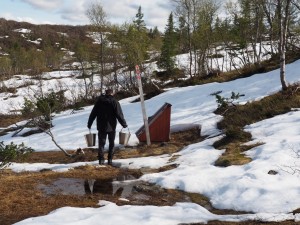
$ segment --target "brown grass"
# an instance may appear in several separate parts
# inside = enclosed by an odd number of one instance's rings
[[[248,163],[252,160],[241,153],[257,146],[261,144],[258,143],[254,145],[249,145],[245,146],[238,142],[239,143],[231,143],[226,145],[226,150],[218,159],[215,163],[216,166],[220,166],[225,167],[231,165],[243,165]]]
[[[199,142],[204,139],[200,135],[199,129],[194,128],[189,130],[173,133],[171,135],[170,141],[165,143],[152,143],[149,147],[144,143],[131,147],[129,146],[124,149],[116,149],[114,157],[115,159],[120,158],[120,159],[137,157],[156,156],[154,155],[171,154],[177,152],[189,144]],[[67,163],[82,162],[93,161],[97,160],[97,148],[87,148],[83,149],[85,154],[72,157],[66,157],[63,152],[59,151],[55,152],[56,151],[40,152],[35,152],[31,154],[23,160],[17,162],[25,162],[32,163],[36,162],[51,163]],[[68,151],[70,153],[75,153],[76,149]]]
[[[187,196],[183,191],[163,189],[157,186],[148,184],[139,184],[139,188],[138,193],[150,197],[142,202],[138,202],[133,198],[128,198],[130,202],[122,202],[119,198],[118,194],[112,195],[108,190],[107,194],[101,193],[87,194],[82,196],[70,195],[63,195],[59,193],[52,195],[47,195],[37,186],[43,184],[49,184],[59,178],[73,178],[96,179],[104,182],[121,174],[121,173],[139,175],[139,171],[124,171],[110,166],[95,168],[97,167],[84,167],[63,173],[57,173],[49,171],[36,173],[25,173],[15,174],[6,172],[6,174],[1,174],[0,178],[1,184],[0,190],[1,196],[0,203],[1,207],[0,214],[0,225],[8,225],[22,220],[26,218],[44,215],[58,208],[66,206],[77,207],[98,207],[97,204],[100,200],[105,200],[114,202],[118,205],[130,204],[149,205],[163,206],[175,204],[177,202],[187,201]]]
[[[22,120],[21,116],[19,115],[5,115],[1,114],[0,117],[0,127],[7,127]]]
[[[257,143],[252,146],[245,146],[242,144],[251,140],[251,134],[243,130],[244,126],[285,113],[291,111],[292,108],[300,108],[300,89],[298,84],[294,85],[289,87],[287,91],[277,93],[270,96],[266,97],[259,101],[231,107],[225,111],[216,110],[216,113],[223,114],[224,118],[218,124],[218,128],[224,131],[226,135],[224,138],[214,143],[214,147],[218,149],[226,149],[226,152],[217,160],[216,165],[221,166],[240,165],[248,163],[251,160],[240,153],[263,143]]]
[[[82,166],[66,172],[58,173],[47,170],[39,172],[32,172],[14,173],[6,169],[0,173],[0,193],[1,197],[0,202],[0,225],[8,225],[30,217],[45,215],[58,208],[66,206],[79,207],[96,207],[99,200],[106,200],[117,203],[118,205],[126,204],[121,201],[117,195],[114,196],[109,193],[106,194],[100,193],[81,196],[71,195],[63,195],[59,193],[54,195],[47,195],[37,187],[42,184],[50,184],[59,178],[70,178],[93,179],[105,181],[110,180],[122,174],[126,175],[130,174],[136,177],[141,176],[144,171],[136,170],[127,170],[109,166],[102,167],[88,166]],[[170,142],[162,144],[160,143],[155,143],[150,146],[141,143],[139,146],[117,151],[114,158],[125,158],[158,155],[169,153],[169,154],[177,152],[186,145],[202,140],[198,129],[193,129],[172,134]],[[140,193],[147,195],[150,198],[138,203],[134,198],[127,204],[158,205],[171,205],[181,201],[187,201],[188,196],[183,192],[176,190],[171,190],[163,189],[154,185],[146,184],[142,184],[144,185]],[[93,161],[97,159],[97,149],[84,149],[86,155],[80,155],[71,158],[67,157],[61,152],[33,152],[25,161],[31,163],[41,162],[52,163],[68,163],[86,161]],[[159,172],[175,168],[176,164],[149,171],[146,172]]]
[[[91,168],[85,168],[73,170],[65,173],[57,173],[49,171],[34,173],[19,173],[21,174],[8,173],[0,174],[0,180],[1,184],[0,191],[1,196],[0,203],[1,207],[0,214],[0,225],[8,225],[29,217],[39,216],[47,214],[55,209],[65,206],[82,207],[95,207],[99,199],[98,196],[86,196],[62,195],[60,194],[48,196],[42,193],[42,191],[38,189],[38,184],[46,184],[60,177],[73,178],[84,178],[103,179],[103,178],[116,176],[120,171],[116,168],[112,167],[102,168]],[[117,201],[117,200],[108,198],[107,200]]]
[[[105,200],[113,202],[119,205],[129,204],[136,205],[150,205],[163,206],[172,205],[178,202],[193,202],[203,206],[213,213],[218,214],[241,214],[246,212],[239,212],[232,210],[220,210],[213,208],[208,198],[200,194],[194,193],[186,193],[181,191],[170,189],[164,189],[152,184],[144,183],[140,183],[134,188],[135,194],[139,195],[148,196],[148,199],[138,200],[133,195],[127,198],[129,202],[120,201],[118,193],[112,195],[107,185],[105,192],[81,195],[65,195],[59,193],[48,195],[39,189],[39,185],[48,185],[60,178],[95,179],[101,183],[109,181],[121,175],[126,175],[130,174],[137,178],[146,172],[159,172],[169,170],[174,168],[178,165],[173,164],[156,170],[134,170],[122,169],[110,166],[101,167],[89,166],[81,166],[67,172],[59,173],[47,170],[39,172],[30,172],[14,173],[8,170],[0,172],[0,196],[0,225],[9,225],[30,217],[46,215],[52,211],[61,207],[67,206],[76,207],[100,207],[96,204],[101,200]],[[189,144],[201,141],[203,139],[199,135],[199,130],[195,129],[176,133],[172,133],[170,142],[165,144],[155,143],[150,146],[144,144],[124,150],[120,150],[116,152],[115,158],[123,158],[147,156],[178,152],[181,148]],[[64,156],[62,152],[35,152],[25,161],[28,162],[68,163],[79,161],[91,161],[96,160],[96,149],[85,149],[85,155],[81,155],[71,158]],[[212,221],[208,224],[224,224],[228,225],[239,224],[258,224],[258,222],[241,222],[237,223],[229,222]],[[170,161],[175,160],[180,154],[175,154]],[[293,224],[288,221],[281,224],[288,225]],[[267,223],[271,225],[277,223]]]
[[[166,190],[150,184],[144,184],[143,189],[139,192],[151,197],[143,202],[138,202],[133,199],[129,202],[125,203],[119,200],[118,195],[114,196],[109,194],[98,194],[80,196],[72,195],[63,195],[59,193],[54,195],[45,195],[37,186],[41,184],[49,184],[59,178],[78,178],[104,180],[109,180],[121,174],[132,174],[138,177],[145,171],[137,170],[122,170],[118,168],[109,166],[104,167],[82,166],[64,173],[57,173],[50,171],[45,171],[33,173],[15,173],[8,171],[0,172],[0,193],[1,197],[0,202],[0,225],[8,225],[30,217],[45,215],[58,208],[66,206],[79,207],[96,207],[99,200],[107,200],[115,203],[119,205],[126,204],[151,205],[172,205],[176,202],[185,201],[189,201],[194,202],[203,206],[215,214],[238,214],[246,212],[237,212],[233,210],[218,210],[213,208],[210,203],[209,199],[202,195],[191,193],[186,193],[176,190]],[[247,164],[251,159],[244,157],[241,153],[262,143],[260,143],[250,146],[243,146],[244,142],[251,140],[251,135],[242,130],[244,126],[289,111],[293,108],[300,107],[300,94],[297,87],[291,87],[287,92],[281,92],[263,99],[259,102],[250,103],[242,106],[235,107],[227,111],[222,121],[218,124],[219,128],[224,130],[226,134],[225,138],[215,143],[215,147],[222,149],[226,148],[226,152],[217,160],[216,165],[223,166]],[[172,133],[170,142],[166,143],[154,143],[150,146],[143,144],[133,147],[128,147],[124,150],[117,150],[114,159],[149,156],[176,153],[185,146],[202,140],[197,129],[193,129],[185,132]],[[84,149],[85,154],[76,156],[71,158],[67,157],[61,152],[36,152],[30,155],[25,161],[31,163],[37,162],[56,163],[67,163],[97,160],[97,148]],[[248,221],[235,223],[231,222],[211,221],[207,224],[221,225],[244,224],[260,224],[263,222],[257,221]],[[174,168],[178,165],[174,164],[155,170],[150,170],[146,172],[157,172],[169,170]],[[296,224],[295,222],[289,221],[279,222],[284,225]],[[180,155],[174,155],[172,161]],[[266,224],[280,224],[275,222]]]

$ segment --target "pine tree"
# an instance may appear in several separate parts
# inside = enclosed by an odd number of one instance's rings
[[[145,31],[146,29],[146,25],[143,19],[144,15],[142,12],[141,6],[139,6],[138,11],[138,13],[137,13],[134,21],[133,22],[137,28],[138,31]]]
[[[164,35],[163,44],[161,50],[161,54],[157,64],[159,68],[164,69],[169,73],[170,72],[175,69],[175,61],[174,57],[176,54],[176,41],[177,43],[175,29],[174,27],[173,14],[171,13],[168,19],[168,23],[166,26]]]

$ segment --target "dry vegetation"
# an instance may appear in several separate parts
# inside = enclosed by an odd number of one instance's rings
[[[112,193],[112,189],[111,182],[118,177],[127,176],[139,177],[144,173],[165,171],[178,166],[174,163],[173,165],[155,170],[133,170],[123,169],[112,166],[81,166],[67,172],[60,173],[47,170],[39,172],[27,172],[17,173],[7,170],[0,172],[0,193],[1,197],[0,202],[1,207],[0,214],[0,225],[8,225],[30,217],[45,215],[58,208],[66,206],[77,207],[98,207],[99,200],[105,200],[113,202],[119,205],[129,204],[138,205],[150,205],[163,206],[172,205],[178,202],[193,202],[203,206],[213,213],[218,214],[239,214],[247,212],[239,212],[231,210],[218,210],[213,208],[208,198],[202,195],[194,193],[187,193],[176,190],[164,189],[154,185],[142,182],[135,185],[130,196],[125,197],[130,201],[123,202],[120,198],[121,192]],[[148,156],[175,153],[179,151],[185,146],[203,140],[198,129],[193,129],[185,131],[172,133],[170,142],[166,143],[154,143],[150,146],[143,144],[116,151],[115,158],[126,158]],[[96,161],[97,150],[92,148],[90,149],[84,149],[85,154],[70,158],[64,156],[62,152],[36,152],[30,155],[25,162],[33,163],[37,162],[58,163],[67,163],[87,161]],[[60,191],[50,194],[42,190],[41,185],[51,187],[52,184],[59,179],[73,179],[85,182],[84,190],[85,194],[64,194]],[[208,224],[223,224],[227,225],[246,224],[258,224],[261,222],[241,222],[237,223],[229,222],[212,221]],[[99,184],[94,186],[94,192],[92,195],[86,186],[87,181],[94,179]],[[289,225],[294,223],[289,221],[279,224]],[[172,162],[180,153],[174,155],[170,160]],[[276,223],[267,223],[270,224],[278,224]]]
[[[244,126],[285,113],[290,111],[294,108],[300,108],[300,91],[299,84],[294,85],[289,87],[287,91],[277,93],[273,95],[266,97],[259,101],[245,104],[246,105],[234,106],[232,107],[223,114],[224,118],[218,124],[218,128],[224,131],[226,135],[224,138],[214,143],[214,147],[218,149],[226,149],[226,152],[217,160],[216,165],[220,166],[239,165],[247,163],[251,160],[243,155],[241,153],[263,143],[257,143],[250,146],[245,146],[242,144],[251,140],[251,134],[246,132],[243,130]],[[222,111],[216,111],[216,113],[222,114]]]
[[[97,207],[98,200],[107,200],[115,203],[119,205],[127,204],[144,205],[172,205],[176,202],[185,201],[193,202],[201,205],[216,214],[238,214],[247,212],[238,212],[231,210],[218,210],[213,208],[210,203],[209,199],[201,195],[193,193],[186,193],[176,190],[167,190],[151,184],[139,184],[132,195],[126,198],[131,202],[124,202],[119,199],[120,193],[112,195],[109,189],[109,183],[115,178],[121,175],[132,175],[137,178],[144,173],[165,171],[177,167],[175,163],[167,167],[160,168],[156,170],[127,170],[109,166],[102,167],[88,166],[82,166],[68,172],[58,173],[46,170],[39,172],[31,173],[27,172],[21,173],[15,173],[8,171],[3,171],[0,175],[0,192],[1,196],[0,225],[6,225],[14,223],[29,217],[45,215],[55,209],[66,206],[81,207]],[[286,92],[280,92],[272,96],[267,97],[258,102],[254,102],[241,106],[234,107],[226,111],[224,118],[218,125],[220,129],[224,130],[226,137],[215,143],[215,147],[227,150],[218,160],[215,164],[220,166],[239,165],[247,163],[251,160],[244,157],[241,153],[261,143],[251,146],[244,146],[243,143],[251,139],[251,135],[242,130],[245,125],[280,114],[287,112],[294,108],[300,107],[300,94],[298,86],[295,85]],[[150,146],[143,144],[133,147],[126,147],[126,149],[117,149],[115,155],[115,159],[141,157],[176,153],[189,144],[201,141],[205,137],[200,137],[198,128],[171,134],[171,140],[167,143],[154,143]],[[106,183],[107,185],[101,193],[97,193],[80,195],[63,195],[59,193],[48,195],[38,188],[40,184],[48,185],[60,178],[67,178],[82,179],[86,180],[93,179]],[[25,162],[32,163],[38,162],[53,163],[68,163],[88,161],[95,161],[97,156],[97,148],[90,148],[88,149],[83,149],[86,154],[73,157],[65,157],[62,152],[35,152],[25,159]],[[230,222],[211,221],[209,224],[222,224],[226,225],[237,224],[260,224],[260,221],[250,221],[236,223]],[[6,122],[4,118],[1,122],[5,124],[19,118],[8,117]],[[286,225],[295,224],[295,222],[289,221],[279,223]],[[140,201],[136,196],[146,196],[148,197]],[[171,162],[178,157],[180,153],[173,155]],[[280,224],[278,223],[265,223],[268,224]],[[295,213],[300,210],[294,210]]]
[[[213,208],[209,199],[202,195],[194,193],[186,193],[176,190],[167,190],[151,184],[139,184],[132,196],[128,197],[129,202],[119,201],[120,193],[112,194],[110,188],[110,182],[117,177],[131,175],[137,178],[144,173],[166,171],[178,166],[174,163],[169,166],[153,170],[129,170],[108,166],[101,167],[89,166],[82,166],[70,171],[61,173],[50,171],[14,173],[7,170],[0,172],[0,225],[8,225],[30,217],[45,215],[58,208],[66,206],[79,207],[97,207],[98,200],[107,200],[120,205],[126,204],[145,205],[172,205],[176,202],[189,201],[201,205],[216,214],[235,214],[246,213],[229,210],[218,210]],[[245,132],[242,128],[246,125],[287,112],[294,108],[300,108],[300,94],[297,84],[285,92],[280,92],[272,96],[267,97],[258,102],[254,102],[241,106],[233,107],[224,114],[224,119],[218,124],[218,128],[224,131],[227,137],[215,143],[214,147],[227,150],[215,163],[218,166],[240,165],[248,163],[251,159],[246,157],[241,153],[263,143],[258,143],[251,146],[242,145],[251,139],[251,134]],[[172,133],[170,143],[153,143],[150,147],[143,144],[133,147],[128,147],[124,150],[116,150],[115,159],[141,157],[176,153],[189,144],[204,140],[199,135],[199,130],[193,129],[185,132]],[[102,192],[81,195],[56,193],[50,195],[45,193],[40,189],[40,185],[48,185],[61,178],[65,179],[69,178],[87,180],[95,179],[106,184]],[[203,78],[184,81],[175,80],[170,86],[183,86],[213,82],[223,82],[239,78],[249,76],[253,74],[272,70],[278,67],[278,59],[274,58],[259,66],[255,66],[245,69]],[[40,162],[47,163],[66,163],[95,161],[97,157],[97,148],[87,148],[84,155],[78,155],[74,157],[65,157],[62,152],[35,152],[21,162],[34,163]],[[6,127],[21,120],[21,116],[13,115],[0,115],[0,127]],[[43,26],[40,30],[35,28],[35,36],[40,37],[49,32],[58,35],[54,26]],[[261,224],[261,221],[248,221],[235,223],[230,222],[211,221],[207,224],[222,225],[243,224],[247,225]],[[8,47],[19,38],[19,33],[10,32],[16,37],[6,42]],[[75,30],[67,26],[60,29],[62,33],[68,33]],[[85,30],[79,27],[78,35],[85,38]],[[31,29],[30,24],[20,24],[20,28],[26,28]],[[291,221],[279,222],[284,225],[296,224]],[[66,43],[65,40],[61,40],[66,46],[71,48],[73,43]],[[300,56],[289,56],[290,63]],[[149,196],[141,200],[135,197],[140,195]],[[172,161],[179,157],[179,153],[173,155]],[[9,23],[4,23],[8,26],[16,26]],[[221,110],[215,113],[223,113]],[[265,223],[269,224],[280,224],[278,223]]]
[[[47,170],[39,172],[29,172],[15,173],[6,169],[0,173],[0,192],[1,196],[0,203],[1,207],[0,214],[0,225],[8,225],[30,217],[39,216],[47,214],[55,209],[65,206],[82,207],[97,207],[98,200],[107,200],[115,203],[119,205],[125,204],[152,205],[171,205],[181,201],[191,201],[189,196],[185,193],[177,190],[168,190],[149,184],[139,184],[139,189],[135,188],[135,194],[128,198],[131,202],[123,202],[119,200],[120,195],[117,192],[114,196],[109,189],[111,181],[115,178],[122,175],[126,176],[131,175],[137,178],[144,173],[164,171],[176,167],[176,164],[170,166],[161,168],[157,170],[128,170],[110,166],[82,166],[66,172],[59,173]],[[172,134],[170,142],[166,143],[155,143],[150,146],[146,146],[145,144],[116,151],[115,158],[126,158],[147,156],[154,155],[169,154],[177,152],[187,145],[192,143],[201,141],[200,133],[198,129],[193,129],[186,131]],[[39,187],[41,185],[48,185],[60,178],[69,178],[89,180],[94,179],[101,182],[105,182],[107,186],[105,187],[103,192],[99,193],[80,195],[65,195],[59,193],[48,195],[43,192]],[[84,149],[85,154],[76,156],[71,158],[64,156],[62,152],[33,152],[25,161],[31,163],[41,162],[50,163],[67,163],[87,161],[95,161],[97,156],[97,149]],[[142,200],[136,199],[135,195],[144,195],[149,197]],[[205,204],[210,205],[207,198]]]

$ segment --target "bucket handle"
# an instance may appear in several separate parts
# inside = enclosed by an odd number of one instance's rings
[[[128,128],[127,126],[128,132],[130,134],[129,126]],[[123,132],[121,131],[125,128],[122,127],[120,132]]]

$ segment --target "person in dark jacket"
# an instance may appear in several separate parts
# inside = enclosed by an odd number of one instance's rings
[[[90,129],[96,117],[97,117],[98,142],[98,153],[99,165],[104,164],[104,147],[106,142],[106,138],[108,137],[109,143],[108,160],[108,164],[111,165],[114,152],[114,143],[116,132],[117,120],[125,129],[127,126],[126,120],[124,118],[123,113],[121,107],[119,103],[113,96],[113,90],[108,88],[105,92],[105,95],[101,95],[97,100],[91,112],[88,120],[87,127]]]

